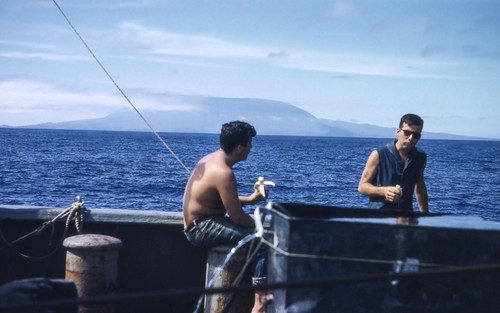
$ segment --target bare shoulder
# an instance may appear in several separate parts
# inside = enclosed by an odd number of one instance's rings
[[[225,163],[224,159],[221,154],[217,152],[213,152],[200,160],[196,166],[194,172],[198,176],[202,176],[206,180],[210,180],[214,182],[227,179],[233,176],[232,169]]]
[[[379,155],[377,150],[375,148],[370,154],[368,158],[367,164],[368,163],[374,164],[378,164],[379,159]]]
[[[367,160],[365,167],[363,171],[362,176],[360,183],[371,181],[377,171],[377,169],[379,165],[379,156],[377,151],[375,148],[370,154]]]

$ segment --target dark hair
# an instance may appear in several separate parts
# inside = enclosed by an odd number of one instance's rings
[[[256,132],[255,128],[251,125],[245,122],[239,121],[233,121],[228,123],[223,124],[220,135],[220,147],[227,153],[231,152],[240,144],[246,146],[252,137],[256,136]]]
[[[414,125],[417,126],[421,126],[423,127],[424,122],[422,118],[415,114],[408,113],[408,114],[403,115],[400,120],[399,128],[401,128],[403,125],[405,123],[410,126]]]

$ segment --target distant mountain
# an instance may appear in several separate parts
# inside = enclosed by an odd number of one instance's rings
[[[374,125],[366,124],[351,123],[342,121],[334,121],[330,120],[320,119],[321,122],[332,127],[340,128],[352,134],[352,137],[380,138],[395,138],[396,126],[392,128],[378,126]],[[481,138],[469,136],[464,136],[445,133],[439,133],[425,132],[425,139],[436,139],[459,140],[480,140],[486,138]],[[486,140],[492,140],[491,138]]]
[[[393,138],[395,134],[395,128],[388,128],[372,125],[319,119],[306,111],[284,102],[270,100],[256,99],[226,98],[186,97],[182,103],[189,102],[189,109],[182,109],[163,111],[144,111],[140,113],[157,132],[218,133],[223,123],[234,120],[244,120],[254,125],[257,130],[258,134],[273,135],[304,136],[360,137]],[[26,126],[32,128],[98,130],[129,131],[149,131],[149,127],[133,109],[127,110],[123,109],[102,118],[54,123],[48,123]],[[449,134],[426,133],[424,137],[432,139],[479,139]]]

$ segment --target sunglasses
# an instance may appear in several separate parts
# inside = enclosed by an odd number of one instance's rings
[[[409,130],[401,129],[406,137],[410,137],[408,136],[412,135],[414,139],[418,139],[417,140],[421,138],[421,133],[419,132],[414,132]]]

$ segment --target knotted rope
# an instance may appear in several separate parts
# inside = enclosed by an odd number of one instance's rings
[[[83,214],[85,210],[84,202],[78,195],[75,202],[71,206],[60,213],[52,219],[43,223],[43,224],[33,231],[21,237],[10,242],[4,236],[0,228],[0,237],[5,242],[5,246],[0,248],[0,250],[7,247],[20,256],[30,259],[43,259],[52,256],[62,244],[66,236],[72,219],[75,221],[75,227],[78,233],[81,234],[83,227]],[[54,231],[54,224],[58,221],[66,218],[65,226],[62,237],[57,246],[52,251],[45,255],[41,256],[30,256],[21,252],[14,247],[15,244],[31,236],[39,236],[47,227],[51,226],[51,233],[48,246],[52,246]]]

